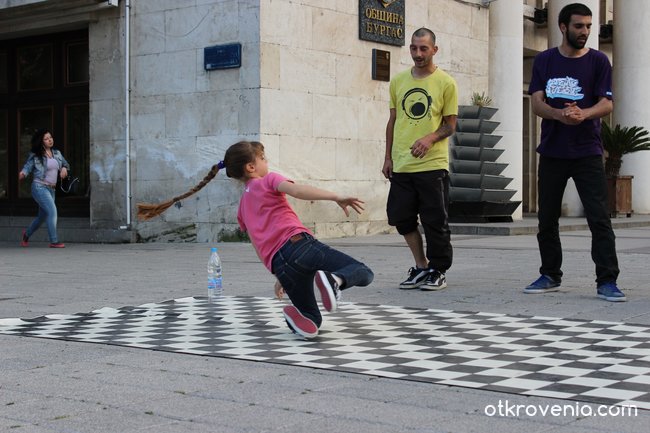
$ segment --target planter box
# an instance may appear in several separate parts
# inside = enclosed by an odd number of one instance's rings
[[[632,208],[632,182],[633,176],[620,176],[616,177],[607,177],[608,195],[608,206],[610,217],[616,217],[625,215],[627,217],[631,217],[633,211]]]

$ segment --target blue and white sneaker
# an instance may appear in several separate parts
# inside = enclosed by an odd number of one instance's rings
[[[620,291],[615,282],[609,282],[598,285],[597,290],[597,296],[602,299],[612,302],[624,302],[627,300],[625,295]]]
[[[551,292],[559,291],[559,287],[561,283],[546,275],[541,275],[538,279],[523,289],[523,292],[529,294],[537,294]]]

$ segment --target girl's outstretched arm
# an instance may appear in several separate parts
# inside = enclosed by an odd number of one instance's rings
[[[341,196],[333,192],[314,187],[307,185],[300,185],[287,181],[283,181],[278,186],[278,190],[295,198],[303,200],[326,200],[335,201],[343,210],[347,217],[349,213],[348,207],[350,207],[360,214],[364,210],[363,201],[355,197]]]

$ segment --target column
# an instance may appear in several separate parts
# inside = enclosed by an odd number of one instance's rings
[[[613,70],[614,92],[614,125],[619,123],[623,126],[640,126],[650,130],[650,86],[646,80],[650,73],[650,46],[640,41],[647,41],[650,34],[648,23],[650,19],[650,3],[646,0],[614,0]],[[650,169],[650,151],[642,151],[624,156],[620,174],[634,176],[632,183],[632,206],[635,213],[646,214],[650,213]]]
[[[548,10],[548,47],[554,47],[559,46],[562,42],[562,34],[559,28],[558,21],[558,17],[560,12],[563,7],[577,1],[569,0],[549,0],[547,4]],[[573,180],[569,180],[563,199],[562,210],[563,216],[584,216],[584,210],[575,186]],[[592,24],[591,33],[587,41],[588,48],[598,49],[599,43],[598,39],[600,18],[600,4],[599,0],[582,0],[578,2],[586,5],[592,12]]]
[[[523,175],[523,155],[522,144],[523,122],[522,92],[523,74],[523,2],[519,0],[502,0],[490,3],[489,20],[489,90],[494,106],[499,109],[492,119],[501,123],[494,134],[503,136],[496,147],[506,149],[498,161],[509,164],[502,174],[514,179],[506,188],[518,190],[511,200],[522,201]],[[516,220],[522,219],[522,208],[520,205],[511,217]]]

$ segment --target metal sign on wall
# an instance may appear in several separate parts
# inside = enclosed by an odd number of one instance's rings
[[[359,38],[363,40],[367,40],[392,45],[396,45],[401,46],[405,45],[405,0],[359,0]]]

